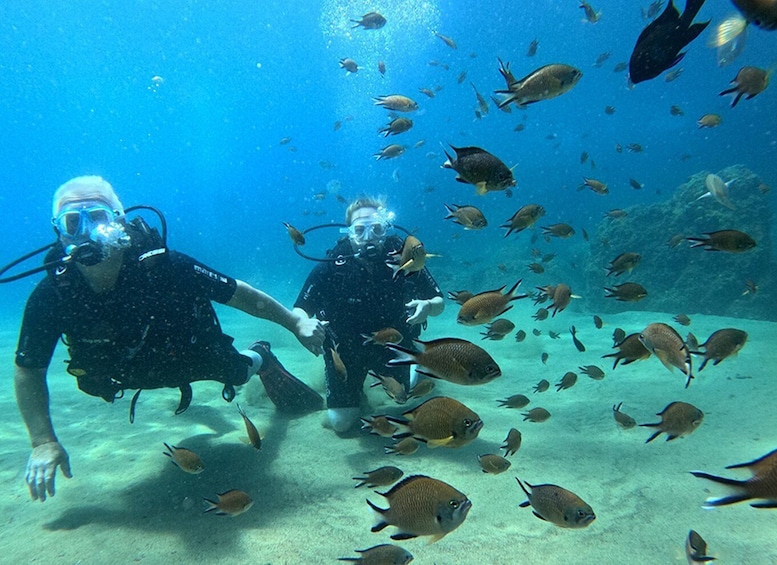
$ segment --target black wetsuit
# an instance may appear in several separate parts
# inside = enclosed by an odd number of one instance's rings
[[[427,268],[407,276],[401,274],[392,281],[393,272],[385,263],[389,251],[402,249],[402,239],[392,235],[385,242],[382,253],[372,257],[354,258],[349,239],[342,239],[327,255],[336,260],[319,263],[309,275],[294,305],[321,319],[329,321],[328,336],[324,344],[327,406],[331,408],[358,407],[361,401],[364,381],[368,370],[395,377],[407,387],[409,383],[409,366],[386,367],[386,362],[395,356],[386,347],[364,342],[363,334],[369,335],[384,328],[393,327],[403,334],[403,345],[412,347],[411,340],[419,336],[422,325],[407,325],[408,312],[405,304],[414,299],[429,299],[442,294]],[[334,367],[331,348],[335,346],[347,370],[347,378],[343,378]]]
[[[215,380],[225,384],[224,398],[230,401],[235,392],[232,386],[247,382],[250,361],[232,346],[233,338],[222,333],[211,301],[226,303],[233,297],[237,281],[205,266],[186,255],[169,250],[141,260],[143,249],[133,236],[133,244],[126,252],[114,289],[103,293],[95,293],[74,265],[50,271],[36,286],[26,304],[16,355],[16,364],[25,368],[44,369],[48,367],[58,340],[62,335],[69,351],[68,372],[76,377],[80,390],[111,402],[122,395],[125,389],[181,388],[182,396],[179,412],[185,410],[191,398],[191,382],[199,380]],[[63,253],[59,245],[49,256]]]

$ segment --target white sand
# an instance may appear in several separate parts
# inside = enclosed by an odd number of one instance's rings
[[[364,501],[366,497],[385,507],[385,499],[364,488],[356,490],[351,477],[385,464],[399,465],[407,474],[423,473],[445,481],[467,494],[474,504],[465,524],[435,545],[418,538],[400,543],[415,555],[415,563],[461,564],[568,563],[684,563],[684,539],[691,527],[705,538],[718,563],[758,564],[777,563],[777,510],[755,510],[744,503],[707,512],[700,507],[706,496],[723,494],[723,488],[688,474],[691,469],[746,479],[748,471],[723,469],[727,465],[749,461],[777,448],[777,413],[774,409],[777,323],[693,315],[689,329],[673,323],[669,314],[633,313],[605,316],[606,327],[596,331],[590,315],[567,310],[552,320],[536,323],[530,320],[531,305],[523,300],[509,317],[530,334],[524,341],[480,342],[479,329],[455,325],[455,304],[431,322],[425,338],[453,335],[482,343],[502,366],[503,377],[485,386],[468,388],[439,382],[435,393],[454,396],[478,412],[486,424],[476,442],[457,450],[424,448],[408,459],[383,455],[387,440],[367,435],[344,440],[321,426],[323,412],[291,421],[276,417],[257,380],[244,387],[237,399],[266,436],[260,454],[240,441],[245,432],[236,407],[222,402],[218,383],[197,383],[191,408],[176,418],[178,391],[146,391],[141,395],[134,425],[128,423],[129,396],[111,405],[79,393],[57,357],[50,375],[54,423],[61,441],[70,453],[74,479],[57,478],[57,495],[43,504],[30,501],[22,478],[29,445],[12,394],[12,359],[18,320],[11,320],[1,334],[7,387],[0,400],[4,453],[0,469],[3,525],[1,563],[229,563],[264,564],[334,563],[339,556],[356,556],[353,550],[388,542],[394,528],[371,534],[375,517]],[[686,391],[682,374],[669,372],[654,358],[612,370],[612,362],[599,356],[611,352],[611,334],[616,325],[631,333],[656,320],[671,323],[684,335],[690,329],[702,342],[713,330],[732,326],[749,332],[749,341],[738,357],[706,368]],[[533,483],[554,483],[576,492],[595,509],[597,520],[585,530],[563,530],[540,520],[518,504],[524,500],[514,476]],[[272,340],[276,353],[291,371],[322,390],[322,363],[270,325],[229,314],[223,325],[243,345],[260,336]],[[623,401],[623,410],[641,423],[659,421],[654,415],[675,399],[690,402],[705,412],[704,424],[691,436],[666,443],[663,436],[646,446],[650,428],[619,429],[612,418],[611,405]],[[506,473],[496,476],[481,473],[476,455],[496,452],[511,426],[523,431],[523,445]],[[250,493],[256,504],[246,513],[233,519],[204,513],[202,498],[237,487]],[[596,363],[608,373],[602,382],[581,375],[573,389],[532,394],[532,386],[543,377],[555,384],[566,371]],[[497,399],[522,392],[552,413],[552,419],[540,425],[522,421],[519,411],[497,408]],[[207,466],[202,475],[185,475],[162,455],[163,441],[198,451]],[[396,409],[374,388],[369,392],[376,414]],[[588,351],[580,354],[569,339],[568,327],[574,323]],[[548,329],[561,333],[562,340],[550,340]],[[546,366],[539,361],[542,350],[551,355]],[[540,337],[531,336],[533,326],[544,330]]]

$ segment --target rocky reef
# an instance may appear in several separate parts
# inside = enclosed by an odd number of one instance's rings
[[[584,268],[586,308],[592,311],[613,312],[628,310],[648,310],[675,313],[698,313],[758,319],[777,320],[777,293],[773,290],[777,281],[777,264],[774,260],[771,236],[772,212],[769,205],[769,189],[758,176],[744,166],[734,165],[715,173],[729,184],[730,199],[735,208],[731,210],[710,197],[698,198],[707,191],[704,183],[709,171],[699,172],[676,189],[668,201],[649,205],[639,205],[625,209],[628,215],[619,219],[608,218],[601,222],[590,240],[590,257]],[[726,229],[741,230],[757,241],[756,247],[740,254],[692,248],[686,238]],[[628,281],[638,282],[648,291],[647,297],[638,302],[619,302],[612,298],[605,298],[604,289]],[[606,268],[615,257],[624,252],[641,253],[641,261],[631,273],[606,276]],[[759,291],[746,293],[748,280],[757,285]],[[675,246],[668,244],[673,237],[680,242]]]

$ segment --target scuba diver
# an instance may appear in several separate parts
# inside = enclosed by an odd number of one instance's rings
[[[304,347],[319,356],[325,336],[325,323],[284,307],[272,297],[246,283],[221,274],[183,254],[166,248],[164,217],[160,214],[163,236],[138,217],[130,221],[112,186],[99,176],[83,176],[67,181],[54,193],[52,221],[58,240],[37,252],[49,249],[44,266],[0,281],[7,282],[46,269],[46,276],[39,282],[26,302],[15,359],[15,390],[17,403],[32,444],[25,477],[32,498],[44,501],[55,494],[55,476],[58,465],[66,478],[71,477],[68,454],[58,440],[50,417],[47,371],[60,336],[68,349],[67,369],[82,391],[110,402],[122,397],[125,390],[137,390],[130,405],[130,422],[141,389],[179,388],[182,396],[176,414],[183,412],[192,400],[191,382],[210,379],[223,383],[222,398],[232,402],[237,387],[258,373],[272,402],[283,412],[304,412],[324,408],[321,396],[286,371],[271,352],[269,342],[258,341],[240,353],[232,344],[233,338],[223,333],[211,302],[216,301],[273,322],[293,333]],[[1,270],[0,274],[32,255],[35,251]]]
[[[329,424],[336,433],[345,433],[360,419],[364,380],[369,370],[394,377],[408,390],[410,383],[410,366],[385,366],[393,356],[388,348],[378,346],[379,342],[368,338],[376,332],[390,328],[397,330],[406,344],[418,337],[428,317],[440,315],[445,307],[441,291],[426,267],[405,277],[401,270],[394,274],[387,259],[403,249],[403,239],[391,233],[393,214],[387,211],[383,202],[373,198],[361,198],[350,204],[346,212],[346,233],[310,273],[296,301],[294,310],[327,322],[324,348],[327,414]]]

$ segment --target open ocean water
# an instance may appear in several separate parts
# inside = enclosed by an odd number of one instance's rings
[[[601,20],[589,24],[575,1],[327,1],[55,2],[10,0],[0,7],[0,143],[3,264],[51,241],[51,195],[70,177],[97,173],[113,184],[125,206],[145,204],[159,208],[167,219],[170,245],[229,275],[247,281],[291,306],[312,264],[295,254],[282,221],[303,229],[342,221],[346,203],[361,194],[384,195],[400,226],[415,232],[434,256],[427,263],[443,291],[494,289],[524,277],[523,290],[567,280],[581,297],[552,319],[535,323],[531,300],[521,300],[505,315],[529,334],[526,340],[480,341],[480,330],[456,324],[456,303],[430,322],[423,338],[458,337],[481,343],[502,366],[503,377],[479,388],[438,383],[435,393],[454,396],[475,410],[486,423],[477,441],[460,449],[426,449],[404,459],[382,453],[389,441],[365,434],[343,440],[322,426],[323,412],[296,419],[279,418],[256,379],[240,390],[238,400],[266,437],[259,454],[240,442],[245,429],[234,405],[222,402],[218,383],[197,383],[191,409],[174,417],[179,391],[147,391],[140,397],[135,424],[128,424],[128,397],[112,405],[80,393],[63,367],[64,347],[59,347],[49,373],[53,423],[71,458],[74,479],[57,478],[57,495],[43,504],[31,502],[23,479],[29,444],[13,395],[13,357],[24,303],[39,275],[0,287],[0,349],[4,387],[0,391],[1,563],[330,563],[388,539],[394,528],[371,534],[376,518],[363,499],[383,505],[382,496],[354,487],[352,477],[387,463],[446,481],[467,494],[474,505],[464,524],[434,545],[420,539],[399,542],[421,563],[454,564],[685,562],[683,544],[689,528],[699,531],[720,563],[777,564],[777,510],[751,508],[745,503],[709,511],[700,508],[706,497],[725,494],[723,487],[690,476],[689,470],[747,479],[747,470],[726,470],[725,466],[750,461],[777,448],[777,417],[774,412],[777,322],[775,258],[771,238],[777,180],[777,96],[773,87],[731,109],[731,98],[719,96],[743,65],[777,69],[777,33],[749,27],[746,47],[735,61],[721,68],[707,42],[717,24],[736,10],[728,0],[707,0],[695,20],[713,22],[688,48],[679,78],[669,83],[662,76],[631,88],[616,65],[629,60],[649,2],[596,1]],[[759,230],[758,248],[768,250],[757,273],[758,292],[706,304],[705,312],[655,311],[647,299],[600,309],[603,291],[580,277],[607,210],[634,209],[667,202],[678,187],[700,172],[717,172],[741,164],[761,180],[769,212]],[[746,330],[749,341],[737,356],[706,367],[686,390],[683,376],[650,359],[612,369],[612,331],[618,326],[630,334],[659,321],[704,340],[718,328]],[[520,78],[546,63],[567,63],[584,72],[571,92],[506,114],[489,99],[503,85],[498,57]],[[242,348],[259,338],[268,339],[285,366],[323,392],[323,362],[302,349],[290,333],[219,306],[223,327]],[[514,477],[536,484],[555,483],[575,492],[592,505],[598,518],[585,530],[565,530],[532,517]],[[481,146],[515,169],[511,198],[501,191],[481,196],[441,166],[451,146]],[[640,423],[657,422],[655,414],[677,399],[694,404],[705,412],[704,423],[689,437],[645,444],[650,429],[621,430],[612,419],[612,406],[618,403]],[[530,201],[548,210],[540,225],[569,222],[578,232],[569,240],[544,241],[536,228],[505,239],[499,225]],[[377,133],[391,118],[372,98],[401,93],[418,101],[411,131],[385,139]],[[506,474],[482,474],[476,455],[496,452],[511,426],[522,430],[524,441]],[[203,514],[203,500],[234,487],[251,493],[255,506],[235,519]],[[607,376],[599,382],[582,375],[573,389],[532,394],[532,385],[589,364],[602,366]],[[186,476],[162,455],[163,442],[195,449],[206,463],[205,473]],[[445,218],[444,204],[473,204],[483,211],[490,224],[481,231],[465,231]],[[550,421],[534,425],[495,401],[521,392],[552,413]],[[305,251],[320,255],[340,236],[336,228],[313,231]],[[551,276],[529,272],[533,248],[553,254]],[[388,19],[380,30],[354,29],[352,20],[375,9]],[[378,390],[370,389],[372,413],[403,412]],[[601,179],[610,187],[607,196],[577,190],[583,176]],[[761,300],[753,320],[725,315],[747,300]],[[407,147],[397,159],[377,160],[373,155],[392,142]],[[708,112],[722,116],[720,127],[700,130],[695,121]],[[588,350],[578,353],[568,335],[572,324]],[[490,111],[479,116],[475,89],[487,99]],[[715,269],[699,276],[700,289],[716,282]],[[338,62],[354,58],[359,72],[347,73]],[[692,318],[688,329],[672,320],[680,312]],[[601,313],[606,325],[595,329],[592,315]],[[537,38],[537,55],[527,57],[528,44]],[[651,280],[638,266],[631,279]],[[455,39],[455,51],[434,33]],[[608,241],[613,257],[625,250]],[[719,270],[732,265],[722,253]]]

